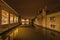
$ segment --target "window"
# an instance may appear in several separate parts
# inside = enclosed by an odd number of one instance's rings
[[[50,21],[55,21],[55,16],[51,17],[50,16]]]
[[[13,23],[13,14],[10,14],[10,23]]]
[[[50,27],[55,28],[56,25],[52,24],[50,25],[52,26]]]
[[[25,24],[25,19],[21,19],[22,26],[23,25]]]
[[[26,24],[29,24],[29,19],[26,19]]]
[[[14,23],[18,22],[16,21],[17,19],[16,18],[18,17],[14,16]]]
[[[9,15],[7,11],[3,10],[2,11],[2,24],[8,24],[9,22]]]
[[[18,17],[16,17],[16,21],[18,22]]]

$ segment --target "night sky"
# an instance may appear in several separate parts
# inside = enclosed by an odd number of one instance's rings
[[[39,14],[38,11],[39,11],[47,6],[47,9],[48,13],[46,14],[52,14],[50,13],[60,11],[60,0],[5,0],[6,4],[7,3],[14,9],[18,12],[18,14],[22,16],[23,17],[28,18],[32,18]]]

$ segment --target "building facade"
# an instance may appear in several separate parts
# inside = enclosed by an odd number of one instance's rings
[[[46,15],[46,11],[43,9],[41,14],[39,15],[38,16],[35,21],[34,23],[37,25],[50,29],[58,31],[60,31],[60,12],[57,12]]]
[[[47,23],[46,21],[47,27],[47,28],[54,29],[52,30],[60,31],[60,12],[55,12],[57,13],[53,13],[49,15],[47,15],[47,21],[46,19]]]

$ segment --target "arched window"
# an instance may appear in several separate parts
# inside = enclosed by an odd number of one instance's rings
[[[25,19],[21,19],[22,26],[23,25],[25,24]]]
[[[14,23],[18,22],[16,21],[17,19],[15,18],[17,18],[14,14]]]
[[[2,11],[2,23],[0,24],[8,24],[9,22],[9,15],[7,11],[3,10]]]
[[[16,20],[18,24],[18,17],[16,17]]]
[[[13,23],[13,14],[10,14],[10,23]]]
[[[28,24],[30,23],[30,20],[28,19],[25,20],[27,25]]]

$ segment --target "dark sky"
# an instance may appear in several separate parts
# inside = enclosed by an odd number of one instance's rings
[[[41,8],[42,10],[46,5],[47,7],[48,13],[46,14],[50,13],[60,11],[60,0],[5,0],[5,2],[6,2],[14,9],[18,12],[18,14],[22,16],[23,17],[27,18],[31,18],[37,15],[38,15],[38,10],[39,12]]]

